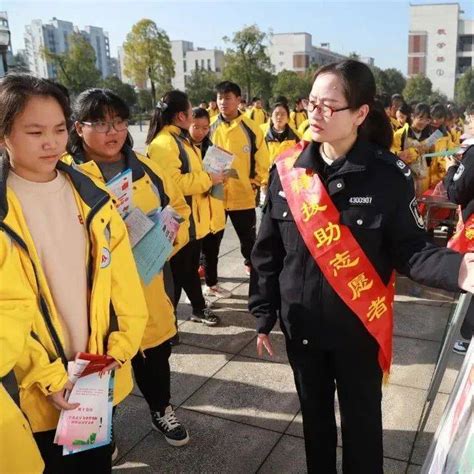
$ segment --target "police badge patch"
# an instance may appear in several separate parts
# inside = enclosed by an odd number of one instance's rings
[[[418,210],[416,198],[413,198],[409,206],[411,212],[417,225],[420,229],[425,229],[423,217],[420,215]]]
[[[461,163],[460,163],[458,168],[454,176],[453,177],[453,181],[457,181],[461,176],[463,173],[465,169],[464,165]]]

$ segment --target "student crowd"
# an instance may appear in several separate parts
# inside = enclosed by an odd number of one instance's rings
[[[218,255],[228,218],[238,234],[245,272],[250,276],[250,311],[258,318],[258,350],[272,350],[268,335],[278,315],[282,318],[289,356],[302,405],[309,472],[333,472],[334,432],[328,436],[318,410],[329,413],[336,378],[346,422],[344,430],[345,472],[379,473],[381,452],[365,464],[352,454],[351,445],[361,450],[357,429],[381,439],[378,394],[371,403],[373,417],[363,429],[347,404],[357,404],[357,387],[345,402],[342,395],[367,374],[368,389],[375,393],[389,364],[379,368],[381,345],[340,300],[332,307],[354,321],[338,330],[360,337],[365,359],[358,365],[358,357],[321,362],[306,358],[313,331],[324,330],[325,320],[299,332],[298,311],[315,304],[328,305],[339,297],[328,288],[325,302],[310,299],[329,284],[314,271],[319,267],[308,253],[295,225],[295,211],[279,167],[282,157],[302,169],[301,190],[316,172],[342,215],[340,221],[349,228],[382,277],[380,288],[388,287],[393,268],[419,281],[453,290],[466,289],[473,270],[465,255],[450,250],[433,248],[419,226],[417,210],[410,207],[414,179],[417,197],[438,189],[450,166],[460,166],[447,156],[425,157],[427,153],[458,149],[464,129],[463,116],[454,104],[407,104],[400,95],[375,99],[372,74],[355,60],[318,71],[310,98],[302,98],[290,105],[285,97],[276,97],[267,113],[258,97],[248,108],[238,85],[227,80],[216,85],[216,100],[193,107],[184,91],[169,90],[157,103],[148,129],[146,156],[134,150],[128,127],[131,112],[122,98],[108,89],[86,89],[71,104],[66,89],[55,83],[28,75],[8,74],[0,82],[0,144],[4,150],[0,165],[0,378],[14,370],[20,393],[19,408],[0,383],[0,473],[108,473],[118,450],[114,443],[66,457],[53,441],[60,411],[78,408],[66,399],[71,386],[66,367],[78,352],[109,355],[112,361],[105,371],[115,370],[114,407],[133,390],[132,374],[148,405],[152,424],[172,446],[184,446],[191,438],[170,404],[170,355],[179,338],[175,316],[183,289],[192,308],[190,320],[213,327],[221,322],[212,309],[212,301],[232,295],[218,283]],[[126,170],[132,170],[132,205],[148,217],[170,205],[182,220],[170,257],[161,271],[145,282],[137,271],[125,221],[116,210],[116,197],[108,191],[107,182]],[[381,179],[375,192],[357,189],[354,198],[375,201],[386,191],[387,201],[377,212],[337,201],[352,185],[351,176],[372,176],[372,163],[365,163],[359,154],[378,156],[375,168]],[[219,147],[233,154],[232,173],[205,171],[203,161],[210,146]],[[395,240],[374,238],[388,222],[389,213],[404,228]],[[379,127],[378,138],[362,129],[376,112],[380,123],[392,126],[389,135]],[[257,240],[256,207],[262,205],[263,223]],[[223,186],[223,200],[211,194],[215,186]],[[464,117],[474,124],[474,107],[469,107]],[[430,273],[426,267],[436,262],[438,274]],[[296,302],[306,285],[312,292]],[[314,202],[307,220],[319,212]],[[329,453],[329,459],[318,458],[320,449]],[[320,389],[308,381],[312,377],[322,384]],[[399,201],[407,204],[402,211],[394,206]],[[323,347],[324,357],[335,348]],[[390,247],[386,254],[377,251]]]

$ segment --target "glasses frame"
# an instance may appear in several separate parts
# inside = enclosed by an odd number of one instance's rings
[[[116,127],[116,123],[115,120],[109,121],[102,121],[104,120],[94,122],[82,121],[81,124],[89,126],[97,133],[105,133],[105,134],[110,132],[112,128],[117,132],[121,132],[127,130],[129,125],[129,124],[128,120],[121,119],[122,121],[126,123],[126,127],[122,129],[118,130]],[[98,123],[104,123],[108,125],[108,127],[106,131],[97,131],[96,127]]]
[[[323,117],[330,118],[332,117],[334,113],[350,109],[350,107],[348,106],[337,109],[325,104],[315,104],[315,102],[310,100],[308,100],[307,110],[309,114],[317,110],[318,114],[322,115]],[[328,110],[330,111],[329,115],[325,115],[323,112],[323,107]]]

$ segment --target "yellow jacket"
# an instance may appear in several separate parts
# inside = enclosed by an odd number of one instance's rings
[[[0,232],[0,273],[2,277],[0,289],[0,380],[11,370],[23,353],[27,340],[30,336],[32,324],[36,309],[36,297],[22,271],[19,250],[4,232]],[[0,473],[31,473],[38,474],[43,472],[44,466],[40,453],[33,438],[29,424],[21,412],[3,387],[0,381]]]
[[[210,175],[204,171],[200,151],[190,141],[186,133],[178,127],[173,125],[166,125],[157,135],[148,146],[147,151],[148,157],[162,168],[175,182],[185,197],[187,203],[191,209],[189,234],[191,240],[204,238],[210,231],[210,207],[208,193],[212,185]]]
[[[432,158],[430,166],[430,188],[434,188],[444,177],[446,175],[447,165],[445,157],[436,157]],[[433,152],[443,151],[455,148],[455,144],[453,142],[450,134],[444,126],[439,129],[443,132],[443,137],[439,138],[436,142],[434,146]],[[433,129],[431,132],[435,131]]]
[[[294,110],[290,112],[290,121],[295,124],[294,125],[296,129],[297,130],[298,130],[302,123],[308,120],[308,115],[306,111],[304,110],[298,112]]]
[[[88,231],[88,267],[90,295],[89,314],[90,334],[87,351],[94,354],[108,354],[122,365],[116,372],[114,396],[114,404],[120,403],[133,388],[130,360],[138,350],[148,316],[146,304],[131,250],[126,228],[108,194],[94,185],[90,179],[66,164],[59,162],[56,168],[65,174],[72,185],[81,219]],[[15,365],[15,373],[20,389],[20,401],[22,410],[28,418],[33,432],[50,430],[56,428],[59,412],[45,399],[48,394],[61,390],[67,380],[66,366],[67,362],[63,347],[63,334],[58,314],[32,238],[22,213],[21,206],[13,191],[6,184],[9,166],[4,162],[5,173],[0,178],[0,225],[19,250],[23,278],[35,294],[36,303],[32,329],[32,337],[28,337],[25,350]]]
[[[296,132],[288,125],[286,131],[282,133],[284,134],[281,141],[275,135],[272,130],[269,123],[261,125],[261,129],[268,147],[269,153],[269,158],[270,166],[281,153],[286,150],[292,147],[298,143],[300,139]]]
[[[268,179],[269,158],[268,149],[261,130],[254,122],[241,113],[237,118],[227,123],[220,114],[211,124],[210,138],[214,144],[234,154],[235,158],[231,167],[238,173],[238,178],[229,178],[224,185],[224,206],[226,210],[242,210],[255,208],[255,200],[256,192],[254,188],[266,183]]]
[[[226,224],[226,219],[223,200],[217,199],[211,196],[209,192],[210,218],[210,232],[214,234],[224,229]],[[208,148],[213,144],[207,135],[201,144],[196,146],[199,150],[203,160]]]
[[[210,107],[206,109],[209,114],[210,119],[211,119],[219,114],[219,110],[217,109],[211,109]]]
[[[133,187],[132,201],[134,206],[139,208],[147,215],[168,204],[184,218],[174,244],[174,254],[187,243],[189,238],[189,224],[190,208],[186,203],[183,195],[174,182],[159,166],[146,157],[134,152],[129,148],[124,149],[127,166],[132,171]],[[174,308],[171,298],[175,295],[168,295],[165,290],[163,270],[147,285],[141,282],[148,308],[149,317],[141,344],[141,349],[145,350],[159,345],[176,335],[175,314]],[[80,170],[96,182],[99,187],[106,189],[104,179],[100,169],[94,161],[83,162],[82,154],[77,154],[74,159],[75,163]],[[72,158],[68,155],[62,159],[69,162]]]
[[[312,139],[310,128],[309,118],[301,123],[298,129],[298,133],[302,140],[307,141],[311,141]]]
[[[244,113],[252,120],[259,126],[265,123],[268,119],[268,115],[264,109],[262,108],[251,107]]]

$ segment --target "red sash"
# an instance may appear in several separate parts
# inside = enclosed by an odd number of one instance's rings
[[[277,168],[286,198],[298,229],[309,251],[332,288],[363,324],[379,344],[379,363],[385,375],[388,375],[392,359],[393,306],[394,293],[394,273],[388,286],[384,284],[379,275],[352,234],[349,228],[340,223],[340,214],[327,192],[318,175],[303,168],[293,168],[294,163],[305,145],[301,144],[277,158]]]
[[[463,222],[462,218],[462,214],[460,212],[459,220],[457,225],[455,234],[452,237],[448,243],[448,247],[461,253],[474,252],[474,214],[470,215],[466,222]]]

